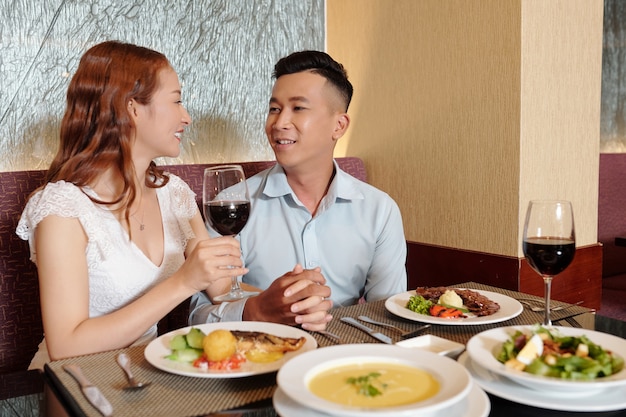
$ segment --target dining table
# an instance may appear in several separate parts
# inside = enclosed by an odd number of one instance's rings
[[[112,405],[115,416],[150,417],[164,416],[171,417],[207,416],[275,417],[279,415],[271,401],[277,389],[276,372],[237,378],[201,378],[173,373],[158,369],[147,360],[144,354],[146,346],[134,346],[117,350],[54,361],[46,364],[43,373],[48,400],[59,404],[66,416],[77,417],[99,417],[103,416],[86,399],[75,379],[64,370],[64,365],[77,364],[93,385],[97,386]],[[418,330],[424,323],[404,318],[390,312],[382,300],[332,309],[333,320],[327,326],[328,331],[340,337],[340,341],[318,332],[309,332],[315,339],[319,349],[339,344],[382,343],[356,328],[341,321],[342,316],[356,318],[361,315],[399,327],[406,331]],[[594,310],[578,305],[553,300],[553,306],[567,307],[551,313],[554,325],[587,329],[626,337],[626,322],[597,315]],[[470,325],[445,325],[433,324],[421,333],[436,336],[465,345],[475,335],[484,331],[504,326],[529,325],[541,323],[544,314],[524,307],[520,314],[501,322]],[[549,408],[543,408],[508,400],[487,392],[490,404],[489,417],[512,416],[555,417],[576,415],[589,416],[626,416],[626,410],[598,411],[579,413]],[[541,302],[543,298],[476,282],[463,282],[448,287],[499,293],[518,300],[529,299]],[[138,380],[152,383],[142,390],[123,390],[127,382],[123,372],[116,364],[116,356],[124,352],[131,358],[134,375]],[[403,336],[398,332],[373,325],[369,325],[392,338],[393,343],[401,341]],[[457,360],[461,353],[457,352],[450,360]],[[419,355],[417,348],[414,355]]]

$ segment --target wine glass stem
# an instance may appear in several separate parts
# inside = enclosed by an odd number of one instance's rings
[[[544,298],[545,302],[544,319],[544,326],[551,326],[550,312],[551,312],[550,304],[551,288],[552,276],[544,276]]]
[[[233,276],[232,278],[231,276],[231,289],[230,291],[232,295],[238,297],[242,297],[242,292],[237,276]]]

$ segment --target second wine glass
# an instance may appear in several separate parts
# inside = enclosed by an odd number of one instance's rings
[[[571,202],[558,200],[550,201],[542,201],[536,200],[530,202],[527,210],[523,235],[523,252],[530,265],[544,279],[544,292],[545,304],[543,324],[547,326],[551,325],[550,308],[551,284],[553,277],[565,270],[573,260],[575,253],[575,236],[573,212]]]
[[[240,165],[225,165],[206,168],[204,172],[203,183],[203,202],[204,216],[206,224],[222,236],[233,236],[239,234],[246,224],[250,213],[250,200],[244,172]],[[237,276],[233,276],[231,280],[231,289],[228,293],[215,297],[215,301],[233,301],[257,294],[258,293],[245,291],[240,286]]]

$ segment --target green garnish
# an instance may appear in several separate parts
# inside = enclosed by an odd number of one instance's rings
[[[381,374],[377,372],[371,372],[369,374],[357,377],[351,377],[347,379],[347,383],[353,385],[357,390],[357,394],[363,395],[367,397],[372,397],[384,394],[382,391],[387,388],[387,384],[378,382],[378,378]]]
[[[407,303],[406,307],[410,310],[419,314],[430,315],[429,310],[433,303],[433,302],[426,299],[420,295],[411,296]]]

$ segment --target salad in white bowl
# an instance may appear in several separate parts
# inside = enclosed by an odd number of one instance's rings
[[[540,390],[546,389],[578,395],[590,394],[609,387],[626,386],[626,372],[623,359],[626,355],[626,340],[607,334],[590,330],[556,326],[546,327],[536,326],[515,326],[492,329],[471,337],[466,349],[474,363],[490,371],[506,377],[529,388]]]

